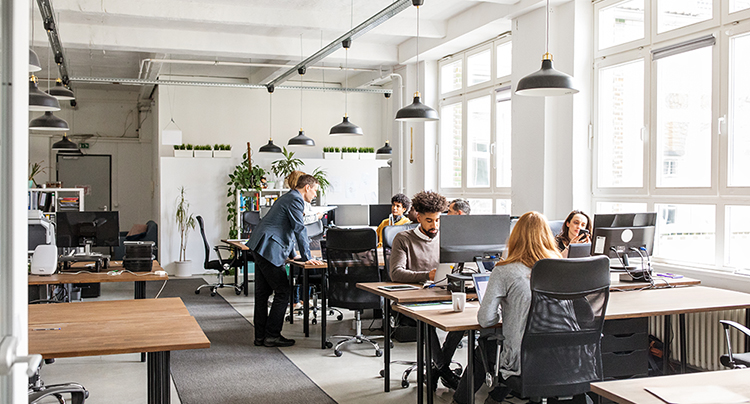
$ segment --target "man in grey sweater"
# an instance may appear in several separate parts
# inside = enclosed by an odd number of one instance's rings
[[[403,231],[395,236],[393,243],[390,261],[390,275],[393,282],[416,283],[434,280],[437,267],[439,263],[439,238],[440,214],[448,208],[446,197],[431,191],[423,191],[412,197],[412,206],[416,210],[419,226],[412,230]],[[459,378],[449,367],[454,352],[464,332],[449,333],[443,348],[441,348],[436,332],[433,328],[430,337],[432,339],[433,357],[436,369],[435,377],[440,377],[444,385],[455,390],[458,384]]]

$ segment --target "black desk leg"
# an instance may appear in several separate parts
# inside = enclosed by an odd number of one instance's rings
[[[425,341],[425,362],[426,368],[427,390],[427,404],[433,404],[435,386],[433,386],[433,377],[432,372],[433,368],[432,363],[432,340],[431,336],[434,328],[426,323],[421,323],[424,324],[423,337]]]
[[[324,270],[321,279],[321,337],[321,349],[326,349],[326,343],[327,311],[327,272]]]
[[[669,362],[670,364],[671,336],[671,315],[664,315],[664,339],[663,343],[664,348],[663,353],[663,374],[666,375],[670,373],[670,369]]]
[[[134,299],[145,299],[146,297],[146,282],[144,281],[135,281],[134,284]],[[141,362],[145,362],[146,361],[146,357],[145,353],[141,353]]]
[[[170,404],[170,351],[162,351],[160,352],[148,352],[147,374],[148,384],[148,404]]]
[[[474,394],[474,364],[475,342],[475,338],[476,330],[469,330],[468,340],[467,359],[467,365],[464,372],[468,372],[467,375],[467,384],[469,387],[467,390],[468,397],[467,398],[467,404],[474,404],[475,399]]]
[[[424,327],[424,323],[418,320],[417,323],[417,392],[417,403],[422,404],[424,399],[424,333],[423,331]]]
[[[251,253],[248,251],[243,251],[245,250],[241,251],[243,258],[243,286],[244,296],[248,296],[249,291],[248,278],[249,278],[248,271],[249,273],[248,266],[248,261],[249,263],[248,255]]]
[[[682,374],[686,373],[687,369],[687,355],[686,332],[686,321],[685,314],[681,313],[679,316],[679,330],[680,336],[679,340],[680,346],[681,368],[681,372]]]
[[[306,268],[302,268],[302,291],[301,295],[303,300],[303,329],[305,337],[309,337],[309,309],[310,311],[309,302],[310,297],[309,294],[309,272]]]
[[[295,284],[294,279],[295,278],[294,271],[295,266],[287,264],[289,269],[289,281],[290,287],[289,310],[289,323],[294,325],[294,305],[295,301],[294,284]]]
[[[391,301],[388,299],[384,299],[383,319],[384,327],[384,366],[383,370],[384,380],[384,392],[390,392],[390,367],[391,345],[391,325],[390,321]]]

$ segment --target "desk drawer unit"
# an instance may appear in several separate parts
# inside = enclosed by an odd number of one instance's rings
[[[604,380],[624,379],[636,377],[644,377],[648,375],[648,318],[636,318],[634,319],[608,320],[604,324],[602,343],[602,357]],[[600,397],[599,403],[605,404],[612,402]]]

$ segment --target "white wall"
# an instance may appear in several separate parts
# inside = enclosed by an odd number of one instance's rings
[[[173,217],[175,200],[179,186],[185,186],[193,213],[204,216],[207,226],[206,232],[210,243],[215,245],[228,235],[226,204],[230,200],[226,197],[228,176],[240,162],[248,141],[252,144],[253,162],[269,170],[271,162],[281,157],[280,154],[257,153],[258,149],[267,143],[269,136],[269,94],[264,90],[216,87],[174,87],[160,86],[157,95],[159,133],[173,119],[183,133],[183,143],[200,144],[229,144],[233,147],[231,159],[182,159],[173,157],[173,146],[159,145],[159,165],[158,169],[160,208],[160,250],[162,265],[171,273],[174,260],[178,260],[179,238]],[[341,122],[344,114],[344,93],[337,91],[323,92],[307,91],[303,93],[302,125],[307,135],[315,140],[316,147],[290,147],[302,160],[322,158],[323,146],[354,147],[381,147],[389,136],[388,121],[384,122],[385,111],[390,102],[381,94],[349,93],[348,98],[348,113],[351,121],[361,127],[366,135],[359,137],[345,136],[331,137],[327,134],[331,127]],[[275,145],[284,146],[290,138],[296,135],[300,127],[300,92],[295,90],[276,90],[273,94],[273,137]],[[189,240],[187,258],[192,259],[194,273],[203,272],[203,246],[197,231]]]

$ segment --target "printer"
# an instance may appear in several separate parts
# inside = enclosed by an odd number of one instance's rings
[[[56,245],[55,234],[55,224],[46,217],[41,210],[28,210],[28,252],[32,254],[38,245]]]

